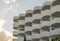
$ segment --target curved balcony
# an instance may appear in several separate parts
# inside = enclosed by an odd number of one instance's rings
[[[25,20],[19,20],[18,24],[20,25],[24,25],[25,24]]]
[[[25,26],[25,31],[32,31],[32,27]]]
[[[51,36],[50,32],[46,31],[40,33],[40,38],[45,37],[50,37]]]
[[[41,17],[48,16],[52,15],[51,14],[51,11],[49,10],[45,10],[41,12]]]
[[[53,27],[57,26],[56,27],[60,26],[57,24],[60,24],[60,18],[53,18],[55,19],[51,20],[51,26]]]
[[[31,34],[32,36],[32,31],[25,31],[25,34],[30,36]]]
[[[20,31],[24,31],[25,29],[25,25],[19,25],[18,30]]]
[[[20,33],[25,33],[25,31],[17,31]]]
[[[40,14],[41,12],[41,6],[37,6],[33,8],[33,14]]]
[[[55,12],[51,14],[52,18],[53,19],[57,17],[59,18],[60,16],[60,12],[58,11],[56,12]]]
[[[46,6],[42,7],[42,11],[46,10],[50,10],[50,5],[44,5]]]
[[[33,12],[33,17],[32,15],[33,20],[37,19],[41,19],[41,7],[39,6],[37,6],[32,9],[34,9]]]
[[[25,22],[32,22],[32,10],[27,10],[26,13],[25,18]]]
[[[40,38],[40,34],[32,33],[32,39],[38,38],[39,39]]]
[[[40,34],[40,29],[36,28],[37,29],[33,29],[32,32],[35,33]]]
[[[32,30],[32,39],[36,38],[40,38],[40,29],[36,29]]]
[[[55,0],[52,4],[53,7],[57,5],[60,5],[60,0]]]
[[[46,26],[47,30],[49,28],[51,24],[50,25],[50,21],[45,21],[41,23],[40,29],[45,28]]]
[[[33,24],[32,26],[32,30],[34,29],[38,29],[36,28],[40,29],[40,24]]]
[[[45,21],[50,21],[50,17],[51,16],[48,15],[44,16],[41,18],[42,22]]]
[[[27,9],[25,13],[27,14],[24,16],[28,17],[32,17],[33,10],[32,10],[29,9],[28,11]]]
[[[52,2],[48,1],[44,2],[42,7],[42,11],[49,10],[50,10]]]
[[[60,27],[60,18],[53,18],[55,19],[51,20],[51,26],[52,30],[56,29]]]
[[[28,13],[27,12],[26,17],[32,17],[32,13],[30,13],[32,12]]]
[[[33,20],[37,19],[41,19],[41,14],[34,14],[32,17]]]
[[[57,0],[52,3],[51,14],[55,12],[60,11],[60,0]]]
[[[17,31],[13,31],[13,35],[18,35],[20,33]]]
[[[26,40],[32,40],[32,36],[26,35]]]
[[[41,9],[40,11],[40,9],[37,9],[33,11],[33,14],[40,14]]]
[[[25,20],[25,22],[32,22],[32,17],[26,17]]]
[[[60,27],[58,28],[57,28],[53,30],[49,31],[51,32],[51,36],[56,35],[60,35]]]
[[[25,16],[19,16],[19,20],[25,20]]]
[[[19,18],[18,16],[15,16],[13,20],[14,22],[18,22]]]
[[[17,29],[16,30],[18,29],[18,24],[19,26],[18,22],[14,22],[16,23],[13,23],[13,29]]]

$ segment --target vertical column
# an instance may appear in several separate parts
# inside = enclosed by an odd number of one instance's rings
[[[18,40],[20,41],[24,41],[25,34],[24,36],[25,30],[25,14],[20,14],[19,17],[19,23],[18,21],[19,25],[18,27],[19,33]]]
[[[17,37],[18,38],[18,20],[19,22],[18,16],[14,16],[13,21],[13,28],[14,32],[13,30],[13,36]],[[12,40],[14,41],[18,41],[18,39],[14,39]]]
[[[32,41],[40,41],[40,25],[41,13],[41,7],[40,6],[36,6],[35,8],[34,6],[33,14],[32,19],[33,17],[32,26]]]
[[[32,10],[28,10],[26,11],[25,20],[25,31],[26,41],[31,41],[32,39]]]

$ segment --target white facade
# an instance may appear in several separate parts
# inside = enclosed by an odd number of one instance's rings
[[[15,29],[13,33],[14,36],[18,37],[18,39],[14,39],[14,41],[60,41],[60,0],[54,0],[53,2],[51,1],[52,2],[48,1],[46,2],[41,6],[37,6],[32,9],[34,10],[28,10],[27,9],[26,14],[20,14],[19,16],[15,16],[14,18],[14,22],[13,27]]]

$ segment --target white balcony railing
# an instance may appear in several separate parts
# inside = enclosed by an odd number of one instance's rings
[[[40,38],[44,37],[48,37],[51,36],[50,32],[46,31],[40,33]]]
[[[18,22],[14,22],[16,23],[13,23],[13,27],[18,27]]]
[[[32,40],[32,36],[28,35],[26,35],[26,40]]]
[[[32,22],[32,17],[26,17],[25,20],[25,22]]]
[[[50,21],[45,21],[41,23],[41,27],[40,28],[44,27],[45,26],[50,26],[51,25]]]
[[[55,19],[51,20],[51,25],[56,23],[60,23],[60,18],[53,18]]]
[[[55,12],[60,11],[60,5],[57,5],[51,8],[51,14],[53,14]]]
[[[33,24],[32,26],[32,30],[37,28],[40,29],[40,24]]]
[[[54,35],[60,35],[60,28],[55,29],[50,31],[51,32],[51,36]]]
[[[18,35],[19,32],[17,31],[13,31],[13,35]]]
[[[37,19],[41,19],[41,14],[35,14],[32,16],[33,20]]]
[[[40,34],[37,34],[33,33],[32,35],[32,39],[36,38],[40,38]]]
[[[43,17],[47,15],[51,16],[49,15],[51,15],[51,11],[49,10],[45,10],[41,12],[41,17]]]
[[[19,20],[18,24],[20,25],[24,25],[25,24],[25,20]]]
[[[25,26],[25,31],[32,31],[32,27]]]

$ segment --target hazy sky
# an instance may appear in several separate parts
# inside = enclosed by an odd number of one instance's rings
[[[13,31],[13,17],[21,13],[24,13],[26,10],[31,9],[36,6],[40,6],[41,5],[46,1],[51,1],[49,0],[0,0],[0,21],[1,19],[5,20],[6,23],[3,27],[3,28],[11,32]]]

